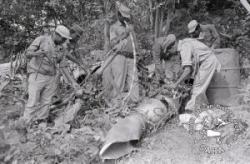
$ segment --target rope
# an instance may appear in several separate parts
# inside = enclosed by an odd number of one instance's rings
[[[236,67],[227,67],[219,69],[221,70],[225,70],[223,71],[232,70],[237,70],[241,69],[239,70],[244,69],[250,69],[250,65],[242,65],[244,66]]]
[[[134,86],[135,76],[136,68],[136,64],[137,60],[136,57],[136,50],[134,38],[132,32],[130,32],[130,36],[132,44],[133,52],[134,61],[133,64],[133,70],[132,83],[131,83],[129,91],[125,98],[123,100],[123,104],[126,105],[125,101],[127,100],[131,93]],[[127,26],[128,26],[127,22],[125,22]]]

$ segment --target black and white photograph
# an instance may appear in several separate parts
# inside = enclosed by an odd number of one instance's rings
[[[250,164],[250,158],[250,0],[0,0],[0,164]]]

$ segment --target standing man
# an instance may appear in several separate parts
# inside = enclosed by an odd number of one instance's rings
[[[133,85],[128,100],[135,102],[139,101],[139,96],[138,75],[137,70],[134,66],[133,51],[133,44],[129,33],[133,33],[135,47],[137,42],[135,37],[130,13],[130,9],[117,1],[116,6],[118,10],[117,15],[118,19],[116,23],[113,24],[110,28],[110,36],[111,48],[115,49],[115,53],[117,53],[115,57],[109,65],[103,72],[103,84],[105,88],[105,97],[110,100],[121,96],[125,92],[130,90],[131,85]]]
[[[187,38],[179,41],[178,46],[174,46],[178,49],[175,49],[180,53],[182,62],[183,72],[182,74],[177,81],[172,87],[175,88],[182,82],[186,79],[190,77],[190,76],[194,78],[194,83],[193,85],[191,98],[188,102],[185,108],[186,111],[191,111],[195,110],[196,106],[206,103],[207,103],[206,91],[215,72],[220,70],[221,66],[220,62],[218,60],[212,50],[212,49],[207,46],[203,43],[193,38]]]
[[[199,24],[196,20],[192,20],[188,25],[188,31],[190,35],[191,33],[192,38],[196,38],[201,41],[209,47],[213,49],[220,48],[220,37],[214,25],[212,24],[205,24],[207,25]]]
[[[49,105],[53,96],[56,92],[57,88],[57,84],[58,82],[56,77],[57,71],[57,65],[61,60],[61,56],[59,56],[58,49],[67,39],[71,39],[69,29],[62,25],[58,25],[55,30],[51,35],[45,35],[37,37],[31,44],[28,48],[26,54],[28,59],[30,60],[27,66],[27,70],[29,75],[28,80],[28,93],[29,97],[26,106],[23,117],[23,118],[27,124],[32,121],[43,120],[47,118],[49,113]]]
[[[87,70],[84,66],[83,62],[80,57],[76,50],[78,47],[78,42],[83,33],[83,29],[78,25],[77,24],[73,24],[73,25],[70,29],[70,35],[71,39],[67,42],[64,43],[63,46],[66,54],[64,59],[60,62],[60,72],[63,76],[65,81],[69,84],[74,85],[72,86],[76,89],[78,88],[79,90],[79,86],[77,83],[73,78],[72,73],[70,73],[69,64],[66,59],[67,59],[75,63],[82,69],[83,69],[86,74],[88,74]]]
[[[160,37],[156,39],[154,44],[153,47],[153,58],[155,66],[155,73],[157,80],[164,80],[165,76],[165,71],[162,65],[162,59],[166,59],[164,58],[169,57],[168,51],[173,47],[176,41],[176,38],[174,34],[169,34],[169,35],[164,37]]]

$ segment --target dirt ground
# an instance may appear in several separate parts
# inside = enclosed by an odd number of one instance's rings
[[[106,130],[96,127],[103,127],[107,120],[102,114],[95,111],[90,111],[89,119],[90,123],[87,123],[86,120],[82,120],[80,127],[72,129],[70,133],[55,135],[49,131],[40,130],[39,127],[29,134],[32,141],[24,144],[20,143],[20,135],[13,127],[14,122],[22,115],[23,105],[21,100],[10,95],[18,95],[22,97],[22,92],[16,87],[12,90],[7,91],[10,96],[2,96],[0,99],[0,130],[4,132],[5,142],[9,145],[0,144],[0,163],[19,164],[21,160],[21,163],[30,164],[50,164],[59,163],[66,164],[70,163],[81,164],[101,164],[98,154],[102,144],[104,135],[102,132]],[[241,133],[237,135],[235,140],[230,140],[229,144],[218,144],[213,137],[206,140],[202,140],[200,134],[195,133],[191,134],[181,126],[178,125],[179,121],[177,117],[167,123],[164,128],[142,139],[138,145],[136,151],[116,161],[111,161],[111,163],[122,164],[247,164],[250,160],[250,109],[249,105],[243,105],[230,108],[234,115],[234,119],[239,119],[247,125],[245,129]],[[214,155],[212,150],[214,147],[221,148],[225,151]],[[204,145],[210,148],[210,152],[204,151]],[[0,139],[2,137],[0,132]]]
[[[175,120],[165,128],[156,134],[146,138],[142,142],[142,147],[139,147],[136,152],[128,156],[117,162],[117,163],[122,164],[245,164],[249,163],[250,159],[250,130],[248,127],[243,134],[239,135],[236,141],[229,146],[224,146],[225,152],[221,154],[210,154],[206,153],[201,149],[201,145],[205,143],[208,145],[213,146],[214,142],[211,139],[205,142],[197,140],[195,134],[190,134],[187,130],[182,127],[178,126],[177,120]],[[245,107],[235,107],[231,108],[236,118],[239,118],[243,120],[250,126],[250,110]]]
[[[250,160],[250,128],[247,129],[243,134],[239,136],[236,142],[229,146],[225,147],[225,152],[221,154],[208,154],[201,150],[202,141],[197,141],[195,134],[190,134],[187,130],[182,127],[178,126],[178,120],[174,119],[163,129],[156,133],[143,139],[135,152],[119,160],[115,161],[115,163],[120,164],[247,164]],[[245,121],[250,125],[250,110],[246,108],[242,107],[234,107],[233,110],[237,118],[240,118]],[[19,134],[13,130],[9,130],[5,127],[5,134],[10,144],[15,145],[19,144]],[[23,151],[31,151],[36,145],[32,144],[21,145]],[[83,163],[85,162],[77,160],[79,161],[75,163]],[[6,110],[11,110],[6,108]],[[206,142],[209,144],[209,141]]]

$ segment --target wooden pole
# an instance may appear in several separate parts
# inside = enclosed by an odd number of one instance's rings
[[[132,82],[128,93],[124,99],[123,100],[123,105],[129,97],[131,93],[134,86],[135,80],[136,66],[137,60],[136,56],[137,52],[136,54],[136,49],[135,36],[134,31],[132,32],[130,32],[130,38],[132,43],[133,53],[134,60],[133,65],[133,71]],[[127,26],[128,26],[127,22],[125,22]]]
[[[250,15],[250,5],[247,0],[240,0],[240,1],[243,6],[248,12]]]

